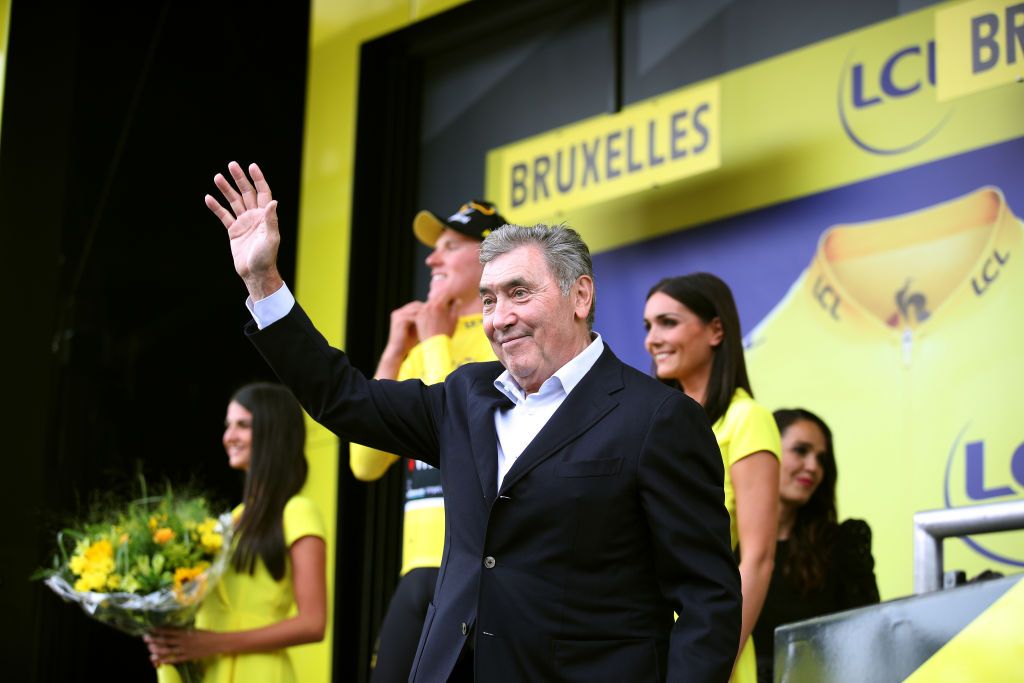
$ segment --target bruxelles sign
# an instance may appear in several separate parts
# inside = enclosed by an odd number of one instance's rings
[[[488,155],[488,172],[496,174],[499,189],[498,204],[521,222],[558,214],[573,208],[660,186],[720,167],[720,88],[716,81],[666,94],[631,106],[618,113],[599,116],[494,150]]]

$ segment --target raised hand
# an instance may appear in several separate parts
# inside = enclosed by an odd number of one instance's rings
[[[257,301],[277,291],[282,284],[276,261],[280,238],[276,211],[277,202],[272,199],[271,190],[260,168],[254,163],[249,166],[252,183],[238,163],[231,161],[228,166],[234,185],[218,172],[213,181],[229,205],[230,211],[211,195],[204,196],[206,205],[222,223],[227,230],[235,269],[246,285],[253,300]]]
[[[416,333],[420,342],[436,335],[441,334],[451,337],[454,333],[458,317],[458,313],[455,302],[443,297],[431,296],[417,311],[415,319]]]
[[[392,311],[390,318],[390,327],[388,340],[384,351],[379,362],[375,377],[379,379],[396,379],[400,366],[412,348],[420,341],[417,335],[416,322],[417,314],[424,304],[419,301],[412,301],[399,308]]]

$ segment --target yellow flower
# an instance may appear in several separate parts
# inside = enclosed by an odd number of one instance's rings
[[[153,537],[154,542],[161,544],[165,544],[174,538],[174,531],[167,527],[161,527],[154,532]]]
[[[174,582],[175,588],[180,590],[185,583],[193,580],[209,567],[209,563],[202,562],[193,567],[182,567],[175,570],[174,577]]]
[[[148,521],[148,525],[151,531],[155,531],[158,525],[158,521],[155,516],[151,516]]]
[[[204,550],[208,553],[215,553],[223,546],[223,539],[222,535],[214,532],[202,533],[200,542]]]
[[[85,552],[85,557],[90,563],[97,562],[113,557],[113,548],[111,542],[106,539],[101,539],[91,544]]]
[[[76,584],[76,590],[100,590],[106,583],[106,578],[115,568],[112,545],[108,539],[102,539],[93,543],[80,545],[68,564],[70,570],[75,574],[81,577]],[[80,583],[83,588],[77,588]]]
[[[107,577],[106,584],[108,588],[112,590],[116,590],[120,587],[121,583],[121,577],[117,574],[112,574]]]
[[[75,589],[81,591],[101,591],[107,583],[107,572],[97,571],[87,571],[75,582]]]
[[[199,537],[199,541],[205,552],[212,554],[220,550],[223,545],[223,536],[219,532],[220,526],[219,521],[213,518],[207,518],[196,526],[196,531]]]
[[[83,574],[88,564],[87,561],[83,555],[74,555],[69,562],[69,567],[74,574],[79,575]]]
[[[199,598],[203,592],[201,586],[199,591],[194,591],[189,595],[185,595],[185,584],[194,581],[205,582],[206,577],[202,574],[210,565],[206,562],[199,562],[193,567],[176,569],[174,575],[174,590],[179,601],[185,604],[193,602]]]
[[[202,534],[208,533],[216,531],[219,523],[216,519],[207,517],[202,523],[198,524],[196,528],[199,533]]]

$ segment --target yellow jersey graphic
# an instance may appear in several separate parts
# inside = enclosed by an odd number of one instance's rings
[[[820,414],[834,430],[839,475],[837,493],[840,517],[865,518],[872,527],[879,585],[884,600],[912,592],[912,516],[917,511],[1016,500],[1024,497],[1024,416],[1016,392],[1024,383],[1024,352],[1020,341],[1024,328],[1024,256],[1020,252],[1024,225],[1012,213],[998,188],[987,187],[948,202],[906,214],[865,223],[834,226],[823,233],[811,263],[779,304],[747,337],[747,365],[760,402],[770,408],[804,406]],[[1014,574],[1024,568],[1024,531],[946,540],[944,568],[965,570],[970,578],[985,569]]]

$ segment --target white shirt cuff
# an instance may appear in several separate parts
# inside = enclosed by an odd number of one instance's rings
[[[245,304],[257,325],[261,330],[286,316],[294,305],[295,300],[287,285],[283,284],[277,291],[259,301],[253,302],[251,297],[247,297]]]

